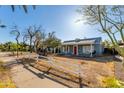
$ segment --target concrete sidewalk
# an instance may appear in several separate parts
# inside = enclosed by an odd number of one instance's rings
[[[13,81],[18,88],[65,88],[67,87],[63,85],[50,79],[45,77],[43,74],[43,73],[36,69],[28,65],[24,66],[23,64],[18,64],[13,66],[12,65],[11,72],[11,76]],[[0,58],[1,59],[5,62],[9,63],[10,62],[16,63],[16,59],[12,58],[14,57],[5,58],[7,57],[2,58],[4,57]]]
[[[23,65],[19,65],[17,66],[16,66],[11,69],[12,75],[12,79],[15,83],[17,87],[24,88],[62,88],[67,87],[56,82],[45,77],[44,77],[43,73],[34,68],[30,66],[28,66],[24,67]]]

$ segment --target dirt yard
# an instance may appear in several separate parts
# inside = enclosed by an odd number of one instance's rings
[[[122,70],[121,63],[116,60],[111,56],[105,56],[93,58],[74,57],[70,56],[48,56],[45,58],[40,58],[37,60],[38,55],[34,54],[30,55],[28,52],[27,54],[23,55],[25,54],[19,56],[18,61],[20,58],[21,65],[23,62],[23,65],[27,64],[28,65],[34,67],[39,70],[41,70],[37,73],[43,73],[42,76],[53,82],[55,82],[51,84],[56,84],[54,83],[67,87],[75,88],[82,87],[103,87],[104,80],[103,79],[107,77],[113,77],[114,75],[120,80],[124,81],[124,70]],[[16,58],[17,57],[10,56],[5,53],[0,53],[0,60],[5,60],[2,62],[4,62],[11,65],[10,63],[13,63],[13,60],[17,61]],[[6,75],[2,78],[1,76],[3,76],[2,73],[0,73],[0,77],[1,80],[5,80],[5,78],[7,78],[5,82],[7,82],[6,84],[1,83],[3,87],[4,86],[7,84],[11,84],[12,81],[7,79],[10,77],[5,77],[9,74],[8,72],[7,74],[5,70]],[[0,72],[4,71],[1,69],[0,69]],[[43,78],[42,80],[38,79],[41,81],[43,80],[43,82],[44,82]],[[12,66],[16,66],[15,67],[17,66],[13,64]],[[33,73],[30,75],[34,76]],[[20,74],[17,75],[20,77]],[[39,74],[36,75],[39,77]],[[116,65],[113,64],[115,63]],[[24,69],[26,68],[21,68]],[[24,74],[26,74],[25,72]],[[34,84],[33,86],[35,86]]]
[[[72,57],[63,57],[53,56],[55,57],[50,57],[51,62],[45,59],[42,59],[38,62],[35,65],[35,67],[43,71],[48,72],[49,76],[54,79],[70,87],[81,87],[80,85],[82,85],[82,87],[98,87],[102,87],[102,79],[105,77],[114,76],[114,68],[113,57],[109,56],[105,57],[92,58],[88,58]],[[79,76],[81,77],[81,81],[80,82]],[[80,72],[80,76],[79,74]]]
[[[10,76],[10,72],[9,68],[6,68],[2,66],[3,62],[0,61],[0,88],[15,88],[16,87],[12,80]]]
[[[29,55],[24,55],[19,57],[20,61],[18,61],[23,63],[23,65],[27,64],[31,66],[37,68],[35,69],[41,70],[38,72],[43,72],[43,74],[42,75],[48,79],[54,82],[56,82],[67,87],[77,88],[78,87],[103,87],[103,78],[106,77],[111,77],[115,75],[115,74],[119,74],[120,78],[122,78],[123,77],[121,73],[118,73],[121,69],[118,69],[119,71],[116,71],[116,73],[114,73],[115,71],[114,67],[114,63],[116,60],[111,56],[107,56],[92,58],[73,57],[71,56],[49,56],[46,58],[40,58],[37,62],[37,55],[31,55],[29,58]],[[12,63],[8,60],[11,59],[9,58],[14,59],[14,57],[10,57],[8,56],[5,58],[2,53],[0,59],[6,61],[6,63]],[[118,67],[116,65],[115,68],[120,68],[120,64]],[[4,76],[1,74],[0,72],[0,76]],[[9,81],[7,82],[12,82],[10,81]],[[121,74],[121,77],[120,75]]]

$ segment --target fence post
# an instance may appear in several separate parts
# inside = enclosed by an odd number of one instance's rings
[[[37,61],[38,63],[39,56],[38,54],[37,57]]]
[[[80,62],[78,66],[79,68],[79,88],[82,88],[82,83],[81,72],[81,68],[80,64],[81,66]]]

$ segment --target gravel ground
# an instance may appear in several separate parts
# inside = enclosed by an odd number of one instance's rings
[[[41,61],[37,63],[40,64],[40,67],[36,67],[39,68],[42,70],[43,70],[43,65],[48,65],[48,66],[50,65],[55,67],[52,68],[55,68],[59,70],[63,70],[62,71],[70,73],[77,76],[79,75],[79,70],[81,74],[80,74],[82,78],[82,84],[85,84],[89,86],[87,87],[101,87],[102,80],[101,82],[101,80],[103,77],[114,76],[114,67],[113,62],[109,59],[113,59],[110,57],[105,58],[101,57],[99,57],[95,59],[81,59],[83,58],[79,59],[75,58],[59,57],[53,57],[52,61],[52,65],[48,62],[45,62],[45,60],[39,60]],[[51,70],[50,69],[51,73],[56,73],[58,76],[58,74],[67,78],[67,75],[64,75],[58,71],[59,72],[55,71]],[[77,85],[77,86],[73,84],[68,82],[69,85],[73,85],[73,87],[79,87],[79,85]],[[78,81],[77,79],[73,79],[74,81]],[[66,79],[64,82],[68,83],[67,82]],[[101,62],[100,61],[101,58]],[[99,63],[98,61],[99,59]]]
[[[118,79],[124,82],[124,67],[122,66],[122,62],[116,62],[115,65],[115,74]]]

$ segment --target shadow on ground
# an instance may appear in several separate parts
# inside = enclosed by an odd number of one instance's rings
[[[81,88],[85,86],[85,87],[89,87],[83,84],[79,83],[79,82],[55,74],[50,72],[51,69],[49,69],[47,71],[42,71],[40,70],[41,72],[43,72],[43,74],[42,73],[37,73],[29,68],[29,66],[31,66],[34,67],[36,69],[39,70],[39,69],[36,68],[33,65],[30,64],[28,64],[28,67],[27,64],[25,64],[22,62],[24,68],[31,72],[34,74],[38,77],[42,79],[46,78],[49,79],[61,84],[67,87],[69,87],[69,88],[73,88],[73,87],[80,87]],[[71,86],[70,83],[75,83],[76,86]],[[51,77],[51,75],[55,77]],[[70,82],[70,83],[66,83],[66,82]],[[59,78],[59,79],[56,79],[56,78]],[[56,78],[53,78],[56,77]],[[59,79],[61,79],[59,80]]]
[[[114,58],[116,57],[111,55],[107,56],[109,55],[104,56],[92,57],[93,58],[89,57],[77,56],[69,56],[61,55],[57,55],[57,57],[66,58],[74,59],[85,60],[90,61],[101,62],[105,63],[106,62],[110,62],[115,61],[119,62],[121,60],[119,60],[116,58]]]

